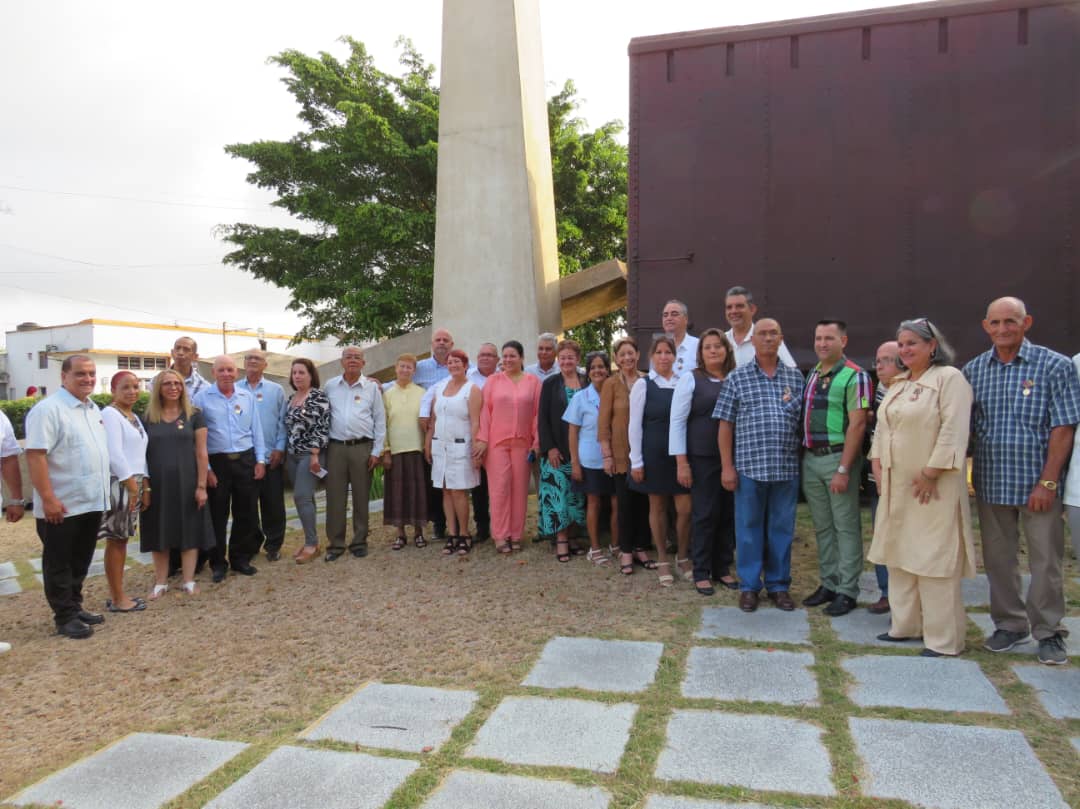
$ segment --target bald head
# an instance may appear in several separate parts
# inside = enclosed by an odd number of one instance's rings
[[[447,329],[439,328],[433,332],[431,341],[432,355],[440,365],[445,365],[450,352],[454,346],[454,341],[452,335]]]
[[[763,318],[755,324],[752,342],[755,349],[755,355],[758,360],[766,362],[771,365],[777,361],[779,350],[783,337],[779,322],[772,318]]]
[[[212,366],[212,373],[219,389],[223,392],[231,392],[236,380],[237,374],[237,368],[235,362],[230,356],[222,354],[215,357]]]
[[[1025,304],[1019,298],[1008,296],[993,300],[987,308],[986,316],[982,323],[984,330],[990,338],[999,359],[1009,363],[1021,348],[1027,332],[1031,327],[1033,319],[1027,312]]]
[[[1021,319],[1027,316],[1026,304],[1019,298],[1012,296],[1005,296],[994,300],[988,305],[986,316],[988,320],[992,310],[1003,311],[1010,311],[1015,314]]]

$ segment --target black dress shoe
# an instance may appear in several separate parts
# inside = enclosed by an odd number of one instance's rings
[[[709,585],[704,586],[696,585],[695,584],[695,588],[699,595],[704,596],[712,596],[715,594],[715,590],[713,586]]]
[[[368,555],[368,551],[366,547],[362,547],[360,548],[355,548],[350,551],[353,557],[360,558],[366,557]]]
[[[281,559],[281,554],[279,550],[268,550],[264,553],[268,562],[275,562]]]
[[[74,639],[82,639],[90,637],[93,633],[93,628],[78,618],[74,618],[63,624],[57,624],[57,633],[63,636]]]
[[[324,561],[328,563],[333,562],[343,555],[343,551],[328,551],[324,557]]]
[[[857,605],[856,600],[844,594],[838,594],[831,604],[822,611],[826,614],[835,617],[845,615],[855,609]]]
[[[944,654],[936,651],[929,648],[925,648],[921,650],[920,655],[921,657],[932,658],[936,658],[945,656]]]
[[[216,567],[212,569],[212,579],[213,583],[222,583],[226,577],[226,567]]]
[[[256,568],[248,562],[234,562],[231,566],[233,571],[235,573],[247,576],[254,576],[257,572],[257,568]]]
[[[823,586],[819,586],[810,596],[803,600],[802,605],[808,607],[815,607],[825,603],[833,602],[836,599],[838,594],[828,589]]]
[[[79,620],[88,625],[99,625],[105,623],[105,617],[101,614],[92,613],[85,610],[80,610],[77,616]]]
[[[921,637],[900,637],[892,636],[887,632],[876,636],[878,640],[882,641],[899,643],[908,641],[921,640]]]

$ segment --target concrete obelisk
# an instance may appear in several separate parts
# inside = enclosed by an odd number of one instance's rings
[[[535,337],[542,331],[560,332],[561,310],[548,124],[540,38],[538,0],[444,0],[438,159],[433,325],[450,329],[458,346],[468,352],[472,360],[481,341],[502,342],[513,337],[526,345],[526,363],[534,360]]]

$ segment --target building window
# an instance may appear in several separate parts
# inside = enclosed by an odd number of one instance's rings
[[[156,369],[160,370],[164,370],[168,367],[167,362],[167,358],[163,357],[159,357],[155,359],[155,365]]]
[[[44,351],[38,352],[38,357],[39,369],[48,369],[48,353]]]
[[[130,356],[120,355],[117,359],[117,367],[121,370],[137,370],[141,369],[142,365],[140,357],[136,356]]]

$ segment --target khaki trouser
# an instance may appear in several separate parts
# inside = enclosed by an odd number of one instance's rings
[[[1061,500],[1056,498],[1053,507],[1047,512],[1032,512],[1024,507],[996,505],[977,500],[984,564],[990,585],[991,615],[996,628],[1013,632],[1032,633],[1038,641],[1057,633],[1068,634],[1061,622],[1065,614],[1065,603],[1063,581],[1064,549],[1064,529]],[[1018,560],[1019,530],[1021,523],[1027,544],[1031,581],[1025,602]]]
[[[367,466],[373,444],[369,442],[347,446],[341,443],[331,442],[327,450],[326,468],[328,473],[326,479],[326,529],[328,540],[328,550],[339,553],[345,550],[347,489],[351,487],[352,495],[352,519],[353,533],[348,550],[366,549],[369,526],[369,504],[371,473]]]
[[[890,634],[894,637],[923,637],[925,648],[949,655],[958,655],[965,649],[966,615],[961,596],[961,575],[945,578],[917,576],[901,568],[889,566],[889,602],[891,610],[891,623]]]

